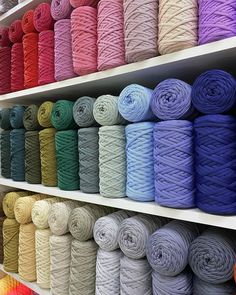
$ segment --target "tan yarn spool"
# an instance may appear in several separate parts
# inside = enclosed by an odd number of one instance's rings
[[[0,262],[2,265],[3,261],[3,256],[4,258],[3,249],[3,243],[4,245],[3,240],[3,225],[5,218],[6,217],[0,217]]]
[[[4,265],[4,270],[9,272],[13,272],[17,273],[18,271],[18,255],[19,235],[19,223],[14,219],[12,219],[6,218],[3,224],[3,238],[4,256],[3,267]]]
[[[21,197],[29,196],[31,194],[25,191],[19,191],[17,192],[10,192],[6,194],[3,200],[3,210],[5,214],[8,218],[15,218],[14,209],[15,204],[16,200],[20,198]]]
[[[0,193],[0,216],[5,216],[5,214],[3,210],[3,200],[6,194],[7,193]]]
[[[20,225],[19,238],[19,274],[20,278],[26,281],[31,282],[36,280],[36,266],[35,245],[35,225],[32,223],[28,223],[30,224],[26,224]]]

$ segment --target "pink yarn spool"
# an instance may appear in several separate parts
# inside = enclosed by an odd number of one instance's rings
[[[0,27],[0,47],[9,47],[11,44],[11,42],[9,38],[9,28],[7,27]]]
[[[98,70],[104,70],[120,66],[125,64],[125,56],[124,33],[124,29],[123,22],[124,24],[123,11],[123,0],[101,0],[98,5]]]
[[[23,89],[24,89],[24,61],[23,44],[21,43],[17,43],[13,44],[11,52],[11,91],[19,91]]]
[[[9,47],[4,47],[0,48],[0,94],[5,94],[10,92],[11,90],[11,48]]]
[[[34,25],[37,31],[40,32],[44,31],[45,30],[52,30],[53,28],[54,23],[53,19],[51,15],[51,8],[50,4],[46,3],[42,3],[35,9],[34,14]]]
[[[98,3],[99,0],[70,0],[71,5],[75,8],[83,6],[87,6],[96,7]]]
[[[84,75],[98,71],[97,70],[97,9],[89,6],[84,6],[76,9],[72,12],[71,19],[72,48],[74,72],[79,75]]]
[[[39,41],[38,45],[39,53],[38,51],[39,57],[39,79],[38,81],[39,85],[42,85],[50,83],[55,82],[54,75],[54,32],[50,30],[42,31],[39,35]]]
[[[22,28],[22,21],[20,20],[16,20],[10,25],[9,30],[9,38],[12,43],[22,42],[22,38],[24,34]]]
[[[65,20],[60,20],[55,23],[55,28],[54,26],[55,32],[55,77],[56,81],[60,81],[75,77],[76,75],[73,68],[72,53],[71,27],[71,20],[69,19],[63,19]]]
[[[72,11],[72,7],[69,0],[52,0],[51,7],[51,14],[54,20],[58,20],[63,19],[70,18],[71,13]]]

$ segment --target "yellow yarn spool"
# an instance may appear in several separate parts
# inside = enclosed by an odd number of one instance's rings
[[[39,107],[38,114],[38,119],[39,123],[42,127],[47,128],[52,126],[51,121],[51,115],[52,109],[54,104],[52,102],[48,101],[46,101]]]
[[[20,198],[20,197],[24,197],[30,195],[30,193],[25,191],[19,191],[17,192],[10,192],[6,194],[3,200],[3,210],[5,214],[8,218],[15,218],[14,209],[15,204],[16,200]]]
[[[7,295],[11,290],[16,288],[19,284],[20,286],[20,282],[19,282],[9,275],[6,275],[5,277],[1,279],[0,284],[0,294],[3,295]]]

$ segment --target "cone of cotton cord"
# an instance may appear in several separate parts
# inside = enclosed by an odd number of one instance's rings
[[[52,112],[51,115],[51,120],[53,127],[57,129],[58,130],[64,130],[75,129],[77,126],[74,120],[73,115],[73,110],[74,102],[67,100],[58,100],[53,106]]]
[[[40,128],[40,126],[38,120],[38,109],[39,109],[37,105],[29,105],[25,110],[23,117],[23,123],[26,130],[29,131],[39,130]]]
[[[51,119],[51,115],[54,103],[50,101],[47,101],[42,104],[41,105],[38,110],[37,118],[39,123],[42,127],[47,128],[52,127]]]

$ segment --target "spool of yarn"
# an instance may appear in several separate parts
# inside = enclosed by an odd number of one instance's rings
[[[16,288],[12,289],[13,290],[9,293],[7,294],[10,295],[34,295],[35,293],[29,288],[23,284],[19,284]]]
[[[38,116],[38,109],[39,109],[37,105],[31,104],[33,105],[28,106],[25,110],[23,117],[23,122],[24,128],[28,131],[32,131],[41,129],[40,128],[40,127],[37,116]]]
[[[98,47],[98,71],[110,69],[115,67],[120,66],[125,64],[125,55],[124,32],[123,2],[122,0],[100,0],[98,4],[98,39],[97,43]]]
[[[70,191],[79,189],[79,175],[78,177],[79,169],[78,144],[78,134],[77,130],[66,130],[64,131],[57,131],[55,139],[56,149],[57,169],[58,183],[58,187],[63,190],[68,190]]]
[[[16,202],[19,198],[28,196],[31,194],[25,191],[17,191],[15,192],[10,192],[6,194],[3,200],[3,210],[5,214],[8,218],[13,219],[15,218],[14,207]]]
[[[96,7],[99,0],[70,0],[70,3],[74,8],[84,6],[89,6]]]
[[[197,225],[183,221],[174,220],[169,223],[152,234],[148,239],[146,252],[148,261],[153,269],[155,271],[162,275],[167,276],[173,277],[181,273],[186,267],[188,263],[188,258],[189,248],[194,239],[197,237],[200,231]]]
[[[24,34],[23,30],[22,29],[22,21],[20,20],[16,20],[13,22],[12,23],[9,28],[9,38],[12,43],[22,42],[22,38]]]
[[[71,249],[71,260],[70,275],[69,294],[74,295],[89,295],[95,294],[96,267],[97,249],[98,247],[94,240],[90,240],[85,242],[74,240],[73,239]]]
[[[73,212],[71,211],[80,205],[77,202],[68,200],[69,201],[59,202],[55,203],[51,205],[48,216],[48,223],[53,235],[54,234],[60,236],[65,234],[69,232],[68,223],[70,215]]]
[[[228,111],[235,105],[236,99],[236,80],[231,74],[221,70],[210,70],[201,74],[195,81],[193,85],[192,92],[192,101],[196,109],[201,112],[205,114],[216,114],[223,113]]]
[[[173,294],[173,290],[177,290],[178,294],[183,295],[192,295],[193,293],[193,277],[191,271],[187,271],[182,272],[179,274],[173,277],[161,275],[160,273],[154,271],[152,274],[153,295],[165,294],[166,295],[171,295]],[[210,294],[216,294],[214,293],[207,293]],[[199,295],[201,294],[202,295],[202,293],[198,293]]]
[[[121,259],[120,272],[120,294],[123,295],[135,294],[140,295],[152,295],[152,282],[151,275],[152,271],[150,266],[147,260],[146,259],[142,259],[134,260],[129,258],[125,256],[124,255]]]
[[[127,143],[126,146],[127,168],[127,174],[126,195],[130,198],[137,201],[153,201],[155,197],[154,178],[153,148],[154,145],[153,140],[153,133],[154,123],[150,122],[145,122],[141,123],[137,123],[127,126],[125,130]]]
[[[72,11],[72,6],[71,8],[70,1],[68,0],[52,0],[51,7],[51,14],[54,20],[69,19]]]
[[[7,130],[11,129],[10,118],[10,108],[2,108],[0,111],[0,128],[6,130]]]
[[[36,8],[34,12],[34,25],[37,31],[40,32],[47,30],[52,30],[54,22],[52,17],[51,14],[51,7],[49,3],[40,3]]]
[[[57,164],[56,157],[55,138],[56,130],[53,128],[47,128],[39,132],[40,150],[41,166],[42,180],[42,184],[46,186],[57,186]]]
[[[17,129],[22,128],[23,126],[23,118],[25,110],[25,107],[20,105],[17,105],[12,108],[10,112],[10,121],[12,128]]]
[[[71,254],[71,247],[72,237],[68,234],[69,235],[57,236],[52,235],[50,238],[50,263],[51,261],[50,273],[51,294],[56,295],[62,295],[69,294],[69,280],[70,276]]]
[[[40,230],[41,229],[36,229],[35,234],[35,241],[36,261],[36,262],[37,284],[42,288],[50,289],[50,245],[49,241],[50,239],[51,233],[50,229],[46,229]]]
[[[183,81],[176,79],[166,79],[157,85],[153,92],[151,102],[151,107],[153,112],[159,119],[166,120],[184,119],[190,117],[193,113],[194,110],[192,104],[191,95],[192,87],[188,84]]]
[[[38,34],[36,33],[29,33],[25,35],[24,34],[23,40],[24,60],[24,87],[27,88],[38,86]]]
[[[56,22],[54,27],[55,33],[55,77],[56,81],[60,81],[75,77],[76,75],[73,68],[72,53],[71,27],[71,20],[69,19],[63,19]]]
[[[19,236],[19,274],[20,278],[26,281],[31,282],[35,281],[37,277],[36,276],[36,266],[35,245],[35,231],[36,229],[34,224],[32,223],[28,223],[30,224],[22,224],[20,225]]]
[[[12,219],[6,218],[3,223],[3,237],[4,257],[3,266],[5,271],[18,273],[18,255],[19,235],[19,223],[14,219]]]
[[[11,178],[11,162],[10,143],[10,131],[8,130],[3,130],[1,133],[1,176],[5,177],[6,178]]]
[[[236,11],[233,0],[227,2],[221,1],[214,3],[215,5],[213,6],[211,0],[201,0],[198,2],[199,6],[199,33],[198,31],[199,38],[198,43],[203,44],[223,39],[235,36],[236,34],[236,27],[235,23],[236,15]]]
[[[157,56],[158,54],[157,44],[158,26],[158,2],[154,0],[145,2],[137,0],[136,1],[128,0],[123,1],[124,11],[124,22],[125,44],[125,50],[126,62],[130,63],[140,61]]]
[[[78,139],[79,161],[79,170],[80,188],[82,192],[87,193],[99,193],[99,138],[98,134],[99,128],[95,127],[91,127],[89,128],[83,128],[78,131]]]
[[[195,162],[196,184],[196,206],[209,213],[218,214],[236,214],[236,197],[234,192],[236,187],[235,159],[234,155],[236,147],[236,121],[234,117],[225,115],[208,115],[196,119],[194,124],[195,132]]]
[[[11,290],[12,289],[16,288],[20,283],[11,276],[9,275],[4,275],[4,273],[2,279],[1,277],[0,291],[2,295],[8,295]]]
[[[93,111],[95,100],[96,99],[88,96],[85,96],[78,98],[73,107],[73,116],[75,121],[79,127],[89,127],[96,124],[96,122],[93,115]]]
[[[7,27],[1,26],[0,29],[0,46],[3,47],[10,47],[11,43],[9,37],[9,28]]]
[[[89,6],[84,6],[75,9],[71,15],[71,26],[72,42],[73,62],[74,72],[79,75],[84,75],[92,73],[97,71],[97,9]]]
[[[103,217],[102,217],[97,220],[95,224],[93,233],[94,237],[94,239],[101,249],[105,251],[113,251],[119,248],[118,239],[119,229],[121,224],[125,219],[130,217],[134,215],[135,213],[127,211],[121,210],[120,210]]]
[[[225,230],[215,229],[217,228],[212,228],[204,232],[201,236],[200,236],[193,241],[189,249],[189,264],[196,276],[208,283],[216,284],[225,283],[233,278],[233,274],[234,264],[236,260],[236,248],[235,237],[232,233]]]
[[[126,196],[126,164],[125,141],[125,130],[124,126],[104,126],[99,129],[99,175],[100,181],[99,185],[100,189],[100,194],[105,197],[116,198],[121,198]]]
[[[110,295],[111,293],[114,295],[120,295],[120,260],[122,256],[122,252],[119,250],[108,252],[101,249],[99,249],[97,253],[96,270],[96,295]]]
[[[154,232],[162,227],[166,222],[166,220],[159,217],[141,214],[128,218],[122,221],[119,228],[118,241],[120,248],[125,255],[130,258],[135,259],[140,259],[146,256],[146,250],[148,239]]]
[[[0,95],[3,94],[9,93],[11,90],[11,48],[9,47],[4,47],[0,48]]]
[[[10,132],[11,160],[11,178],[15,181],[24,181],[25,179],[25,129],[15,129]]]
[[[3,210],[3,200],[5,197],[6,193],[5,192],[1,192],[3,193],[0,193],[0,217],[5,217],[5,214]]]
[[[52,127],[51,120],[51,115],[54,103],[50,102],[51,101],[47,101],[43,103],[42,103],[38,110],[38,114],[37,116],[39,124],[43,127],[46,128]]]
[[[195,193],[194,170],[194,150],[193,125],[191,122],[182,120],[172,120],[156,123],[154,129],[154,160],[155,182],[155,199],[158,204],[169,207],[176,208],[191,208],[195,206]]]
[[[58,130],[63,130],[74,129],[76,128],[76,124],[73,117],[73,108],[74,102],[67,100],[58,100],[53,106],[52,112],[51,115],[51,122],[54,127]]]
[[[21,43],[17,43],[13,44],[11,52],[11,90],[12,92],[17,91],[24,89],[24,59],[23,44]]]
[[[0,3],[0,11],[1,13],[5,13],[6,12],[12,8],[17,5],[17,0],[1,0]]]
[[[39,34],[39,41],[38,45],[39,55],[39,62],[38,60],[39,68],[39,74],[38,81],[39,85],[43,85],[55,82],[54,75],[54,31],[50,30],[45,30]]]
[[[90,204],[92,205],[85,205],[85,206],[73,209],[73,210],[70,215],[68,224],[70,232],[74,238],[82,242],[91,239],[93,236],[93,231],[95,223],[98,219],[110,213],[111,213],[111,209],[105,207],[94,205]]]
[[[24,33],[26,34],[36,32],[36,30],[34,26],[34,10],[28,10],[28,12],[27,10],[23,16],[22,21],[22,28]]]
[[[159,22],[158,26],[159,30],[158,35],[158,49],[160,54],[166,54],[189,48],[193,47],[197,45],[198,37],[198,0],[190,0],[182,2],[177,4],[174,0],[160,0],[159,3]],[[189,20],[187,22],[183,21],[187,19]]]
[[[3,237],[3,223],[5,219],[5,217],[0,217],[0,262],[2,265],[4,257],[3,244],[4,244]]]

